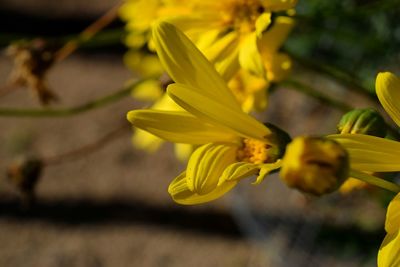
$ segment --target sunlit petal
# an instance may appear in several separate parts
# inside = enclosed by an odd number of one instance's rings
[[[266,12],[262,14],[261,14],[256,21],[255,25],[256,27],[256,33],[257,37],[261,37],[262,33],[268,28],[271,23],[271,14],[270,12]]]
[[[266,73],[268,80],[272,81],[277,82],[281,81],[287,77],[290,72],[292,67],[292,63],[290,58],[287,54],[283,53],[275,53],[270,56],[263,59],[265,62]]]
[[[385,110],[397,125],[400,126],[400,79],[393,74],[389,72],[383,72],[379,73],[376,79],[376,92],[379,99],[382,105]]]
[[[200,147],[194,151],[189,160],[186,173],[186,178],[189,189],[194,192],[200,195],[208,194],[215,189],[218,184],[220,178],[226,167],[233,163],[236,158],[236,152],[238,147],[234,145],[216,144],[210,143]]]
[[[186,162],[189,158],[190,156],[197,146],[189,144],[176,143],[174,147],[174,149],[175,155],[177,159],[183,162]]]
[[[260,169],[260,171],[257,177],[255,182],[252,184],[257,184],[261,183],[270,172],[278,169],[282,166],[282,162],[283,161],[279,160],[274,163],[271,163],[261,164]]]
[[[385,229],[387,233],[395,233],[395,232],[400,230],[400,194],[398,194],[390,203],[387,210],[386,220],[385,225]]]
[[[281,167],[281,160],[274,163],[260,164],[256,164],[243,162],[239,162],[232,164],[226,168],[220,180],[219,185],[227,181],[238,181],[244,178],[251,177],[249,176],[257,175],[256,181],[252,184],[258,184],[263,181],[266,176],[272,171],[277,169]]]
[[[262,77],[265,75],[264,66],[260,54],[258,50],[256,41],[257,37],[256,38],[256,33],[252,33],[243,40],[240,46],[239,57],[240,66],[246,70],[259,76]]]
[[[175,102],[184,108],[184,109],[198,117],[218,126],[225,127],[226,129],[239,135],[239,136],[257,139],[267,141],[265,138],[271,135],[271,131],[265,126],[249,115],[241,111],[233,110],[219,102],[219,99],[214,100],[194,91],[190,87],[180,84],[173,84],[168,87],[168,93]]]
[[[212,201],[221,197],[232,189],[237,183],[237,181],[226,182],[215,188],[214,190],[207,194],[199,195],[195,193],[190,190],[187,184],[186,176],[186,172],[183,172],[182,174],[173,180],[168,189],[168,191],[172,197],[174,201],[180,204],[187,205],[191,205],[200,204]]]
[[[379,250],[378,257],[378,267],[395,267],[400,266],[400,231],[398,230],[399,231],[389,234],[387,234]]]
[[[257,41],[257,45],[262,57],[265,57],[272,54],[277,52],[281,47],[286,40],[289,34],[294,26],[294,20],[288,17],[281,16],[276,18],[274,24],[266,31],[265,31]]]
[[[204,122],[186,112],[154,110],[136,110],[128,112],[127,118],[135,126],[141,129],[149,132],[159,137],[168,141],[177,143],[202,144],[212,142],[227,142],[236,140],[235,136],[222,129]]]
[[[158,54],[161,62],[168,73],[175,82],[185,84],[192,86],[194,90],[199,91],[213,99],[217,99],[226,106],[240,111],[240,106],[237,102],[232,94],[227,87],[224,80],[217,72],[212,65],[194,45],[182,32],[172,25],[168,23],[160,22],[153,27],[153,35],[156,48]]]
[[[141,149],[145,150],[149,152],[153,152],[157,150],[161,145],[164,141],[160,138],[140,129],[136,129],[132,137],[132,142],[135,147]]]
[[[258,174],[259,170],[260,169],[258,164],[249,163],[243,162],[236,162],[227,167],[221,177],[219,184],[221,184],[227,181],[232,181],[236,180],[238,181],[244,178],[254,175]]]
[[[350,162],[352,168],[364,171],[381,172],[400,171],[400,142],[372,136],[357,134],[341,134],[339,135],[330,135],[329,137],[339,142],[349,152]]]

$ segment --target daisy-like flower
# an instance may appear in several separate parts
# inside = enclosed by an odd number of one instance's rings
[[[161,62],[168,73],[175,83],[168,86],[167,90],[168,94],[183,110],[179,111],[170,111],[150,109],[130,111],[127,116],[129,121],[139,128],[171,142],[201,145],[193,153],[190,158],[186,170],[173,180],[168,190],[174,200],[182,204],[197,204],[207,202],[220,197],[234,187],[242,178],[258,175],[256,183],[261,182],[270,171],[279,168],[281,164],[278,159],[282,152],[278,144],[280,136],[276,135],[274,131],[244,112],[225,82],[212,65],[182,32],[169,23],[162,22],[154,26],[153,35],[155,46]]]
[[[363,172],[393,172],[400,171],[400,142],[367,135],[355,134],[342,134],[330,136],[340,143],[349,151],[351,167],[362,172],[352,171],[353,177],[360,178],[390,189],[395,192],[400,192],[400,187],[383,180],[379,181],[376,177],[367,174]],[[388,233],[384,240],[379,251],[378,258],[378,267],[392,267],[399,266],[400,262],[400,207],[398,194],[389,205],[387,215],[385,228]],[[384,109],[398,126],[400,126],[400,79],[393,74],[388,72],[378,74],[376,81],[376,93]]]
[[[153,46],[148,33],[152,23],[158,19],[170,22],[186,33],[189,37],[207,57],[212,62],[232,76],[241,68],[266,78],[270,81],[278,81],[284,78],[291,66],[290,58],[285,54],[277,52],[286,39],[294,24],[293,19],[286,16],[278,16],[272,21],[272,13],[292,9],[297,4],[297,0],[222,0],[218,1],[208,0],[133,0],[127,2],[121,8],[120,14],[123,19],[127,21],[128,36],[125,42],[131,47],[139,47],[148,42],[151,48]]]
[[[249,86],[246,82],[242,84],[242,88],[237,96],[243,105],[245,110],[266,108],[266,101],[253,101],[263,95],[270,82],[279,82],[287,76],[291,68],[291,60],[286,54],[278,52],[294,25],[294,19],[280,14],[272,19],[272,13],[283,11],[291,9],[297,4],[297,0],[223,0],[217,1],[201,0],[129,0],[120,8],[120,15],[127,23],[128,34],[126,40],[127,45],[135,49],[139,48],[148,43],[151,50],[155,47],[149,33],[153,22],[159,19],[170,22],[183,31],[216,67],[226,81],[238,78],[242,80],[255,79],[265,79],[264,85],[259,87]],[[133,53],[125,57],[128,62]],[[233,90],[234,94],[239,91]]]

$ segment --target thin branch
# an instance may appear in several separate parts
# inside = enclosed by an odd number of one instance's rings
[[[130,123],[126,122],[116,128],[98,140],[90,144],[85,145],[77,149],[64,153],[54,156],[49,157],[41,159],[45,165],[53,165],[63,163],[69,161],[76,160],[87,155],[95,152],[100,149],[113,140],[118,137],[128,129],[130,129]]]
[[[142,79],[126,86],[119,90],[109,95],[105,96],[75,107],[55,109],[50,108],[48,109],[29,109],[7,108],[0,108],[0,116],[9,117],[30,117],[34,118],[47,117],[66,117],[75,115],[95,109],[102,107],[120,100],[130,94],[131,90],[148,79]]]
[[[317,90],[313,88],[298,81],[292,79],[288,79],[279,83],[279,85],[287,86],[291,89],[295,90],[310,96],[318,100],[344,112],[347,112],[353,109],[351,106],[345,103],[335,99],[323,94]]]
[[[341,84],[350,89],[369,98],[371,100],[375,102],[378,101],[375,93],[369,90],[360,84],[358,80],[344,71],[329,65],[324,64],[320,64],[316,62],[303,58],[287,51],[286,51],[293,59],[301,65],[318,73],[328,77],[332,78]]]
[[[57,62],[61,61],[67,57],[71,54],[78,48],[81,43],[86,42],[103,29],[107,26],[117,17],[119,9],[122,3],[122,1],[115,6],[111,9],[106,12],[106,13],[80,33],[78,37],[68,42],[57,52],[56,57]]]

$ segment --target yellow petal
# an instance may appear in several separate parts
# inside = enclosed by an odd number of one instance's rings
[[[204,51],[215,43],[218,39],[220,35],[221,31],[220,29],[213,29],[205,32],[199,36],[198,40],[196,40],[196,46],[200,49],[198,50],[202,51],[204,55]],[[207,58],[210,60],[210,59],[208,56]]]
[[[383,72],[379,73],[376,79],[376,92],[379,99],[382,105],[385,110],[397,125],[400,126],[400,79],[393,74],[389,72]]]
[[[226,106],[240,111],[240,106],[237,102],[232,94],[226,86],[225,82],[212,65],[185,35],[175,27],[168,23],[162,22],[157,24],[153,28],[153,35],[155,46],[161,62],[168,73],[175,82],[190,85],[197,91],[201,92],[213,99],[217,99]]]
[[[238,162],[232,164],[226,168],[220,179],[219,184],[221,184],[227,181],[231,181],[238,180],[257,174],[258,174],[259,170],[260,169],[258,164],[249,163],[243,162]]]
[[[269,10],[274,11],[278,11],[290,9],[294,7],[297,3],[299,1],[295,0],[262,0],[261,2],[264,7]]]
[[[253,184],[257,184],[261,183],[264,179],[271,171],[279,169],[282,165],[282,161],[280,160],[277,161],[273,163],[271,163],[261,164],[260,169],[259,175],[258,176]]]
[[[199,195],[191,191],[188,187],[186,177],[186,172],[184,172],[173,180],[169,186],[168,191],[172,197],[174,201],[180,204],[187,205],[191,205],[200,204],[212,201],[221,197],[232,189],[237,183],[237,181],[226,182],[221,185],[216,187],[214,190],[207,194]]]
[[[156,101],[151,107],[151,109],[169,111],[184,111],[181,107],[174,102],[168,95],[169,94],[164,93],[161,98]]]
[[[256,33],[252,33],[245,38],[240,45],[239,58],[240,66],[246,70],[263,78],[265,74],[264,65],[257,47],[257,40]]]
[[[379,250],[378,255],[378,267],[395,267],[400,266],[400,231],[391,234],[387,234]]]
[[[391,234],[396,232],[400,230],[400,194],[398,194],[390,203],[387,210],[386,220],[385,224],[385,228],[386,232]]]
[[[237,33],[233,31],[227,34],[226,34],[220,38],[203,50],[204,54],[207,58],[207,59],[213,63],[223,60],[227,57],[234,51],[238,44],[238,37]]]
[[[218,72],[222,76],[225,81],[227,81],[231,80],[234,76],[240,69],[240,64],[238,59],[239,51],[239,47],[237,46],[234,51],[231,52],[229,56],[226,57],[215,63],[215,67]]]
[[[257,175],[256,181],[252,184],[257,184],[261,183],[268,174],[273,170],[277,169],[281,167],[281,160],[274,163],[262,164],[256,164],[243,162],[239,162],[232,164],[226,168],[220,180],[219,185],[227,181],[238,181],[244,178],[251,177],[249,176]]]
[[[264,12],[258,17],[255,24],[257,37],[261,37],[263,32],[266,30],[271,23],[271,13],[269,12]]]
[[[129,68],[143,77],[160,76],[164,72],[158,58],[156,54],[146,54],[142,51],[138,51],[137,49],[131,49],[123,55],[123,60],[125,65]]]
[[[135,126],[141,129],[149,132],[165,140],[177,143],[202,144],[212,142],[227,142],[236,140],[235,136],[219,128],[209,124],[185,112],[173,111],[151,110],[136,110],[128,112],[127,118]]]
[[[359,170],[373,172],[383,172],[400,171],[400,142],[372,136],[357,134],[340,134],[338,135],[330,135],[329,137],[339,142],[349,152],[351,168]]]
[[[181,84],[172,84],[167,88],[167,92],[174,101],[186,110],[196,116],[218,127],[223,127],[228,131],[243,137],[256,139],[266,141],[265,138],[271,135],[271,131],[265,126],[249,115],[241,111],[234,110],[224,105],[217,99],[211,99],[204,95],[198,93],[189,87]]]
[[[265,58],[265,66],[267,74],[267,79],[270,81],[277,82],[281,81],[286,78],[289,74],[291,70],[292,66],[291,60],[289,56],[283,53],[276,53],[271,56]]]
[[[149,29],[150,26],[153,20],[157,18],[157,11],[161,4],[161,0],[140,0],[136,1],[127,1],[120,7],[119,12],[120,17],[128,22],[127,28],[130,30],[143,31]]]
[[[163,91],[161,88],[160,83],[159,81],[150,79],[140,84],[134,88],[131,92],[131,96],[136,99],[138,100],[145,101],[155,101],[161,97],[163,93]]]
[[[135,132],[132,137],[132,142],[135,147],[152,153],[158,149],[164,141],[158,137],[151,134],[145,131],[136,128]]]
[[[190,144],[186,144],[176,143],[175,146],[175,150],[174,148],[175,155],[179,161],[186,162],[189,158],[193,151],[195,150],[196,146]]]
[[[214,190],[217,186],[220,178],[226,167],[236,161],[236,154],[238,147],[234,145],[217,144],[209,143],[198,148],[194,151],[189,160],[186,172],[186,180],[190,190],[199,195],[207,194]]]
[[[262,36],[257,41],[257,45],[260,52],[263,57],[269,56],[277,52],[286,40],[294,25],[294,20],[288,17],[281,16],[277,17],[273,25],[267,31],[263,32]]]

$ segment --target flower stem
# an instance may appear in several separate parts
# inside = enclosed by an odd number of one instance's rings
[[[106,12],[106,13],[80,33],[77,38],[69,41],[57,52],[55,61],[59,62],[66,58],[76,50],[82,42],[86,42],[108,25],[118,16],[118,11],[122,3],[121,0],[118,4]]]
[[[54,165],[66,162],[66,161],[70,161],[79,159],[97,151],[113,140],[122,135],[121,134],[127,132],[124,130],[130,129],[129,123],[122,123],[122,124],[99,139],[92,143],[83,146],[74,150],[69,151],[65,153],[60,154],[49,157],[42,158],[43,163],[46,165]]]
[[[393,192],[395,193],[399,193],[400,191],[400,186],[396,184],[383,179],[372,175],[366,174],[366,173],[354,170],[351,170],[349,176],[360,180],[365,182]]]
[[[53,109],[29,109],[7,108],[0,108],[0,116],[7,117],[30,117],[34,118],[45,117],[64,117],[76,115],[85,112],[98,108],[99,108],[117,101],[129,95],[131,90],[148,79],[141,79],[124,87],[121,89],[111,94],[94,100],[78,106],[69,108]]]
[[[301,65],[318,73],[331,78],[343,85],[347,88],[365,96],[370,100],[374,102],[378,102],[375,92],[368,89],[361,85],[359,81],[351,75],[342,70],[330,65],[319,63],[315,61],[307,59],[290,52],[291,51],[286,51],[295,61]]]
[[[291,79],[287,79],[279,83],[279,85],[287,86],[293,89],[310,96],[320,101],[340,110],[344,112],[347,112],[354,108],[351,107],[351,106],[345,103],[338,100],[332,98],[307,85],[304,84],[296,80]]]

